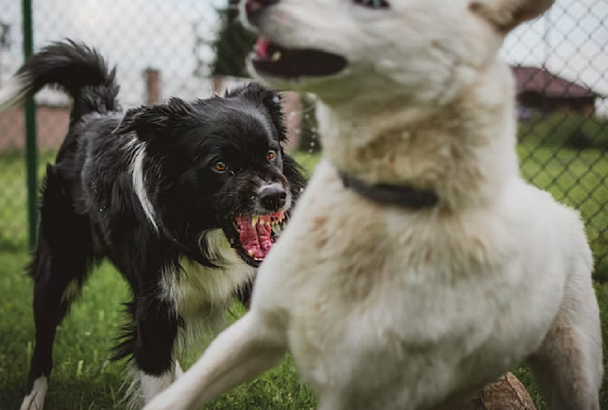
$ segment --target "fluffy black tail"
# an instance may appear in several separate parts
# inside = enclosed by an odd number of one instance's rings
[[[97,51],[81,43],[68,40],[64,42],[53,42],[34,55],[21,67],[9,82],[0,91],[0,110],[20,103],[36,93],[45,86],[49,85],[59,87],[72,97],[74,105],[72,111],[72,118],[78,118],[89,113],[105,113],[119,110],[117,96],[119,89],[115,79],[115,68],[109,70],[105,61]]]

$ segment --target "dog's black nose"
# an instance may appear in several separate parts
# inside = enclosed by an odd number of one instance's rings
[[[263,10],[263,9],[279,2],[279,0],[246,0],[245,6],[245,10],[247,14],[247,18],[250,20],[254,19],[256,15]]]
[[[259,195],[259,199],[261,206],[265,209],[269,211],[277,211],[285,205],[287,194],[285,190],[281,185],[277,184],[273,184],[264,187],[260,189]]]

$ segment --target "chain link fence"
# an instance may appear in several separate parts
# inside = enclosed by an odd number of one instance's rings
[[[608,282],[608,24],[608,2],[604,0],[558,0],[550,12],[538,20],[520,28],[509,36],[502,51],[502,58],[512,66],[518,89],[518,108],[522,173],[532,183],[553,193],[559,200],[580,210],[586,224],[596,259],[596,280]],[[34,49],[64,38],[79,40],[97,48],[111,64],[117,65],[121,102],[125,108],[174,96],[185,98],[206,97],[247,80],[243,65],[244,57],[251,49],[253,38],[236,21],[236,0],[33,0]],[[27,216],[23,109],[19,107],[0,113],[0,251],[18,251],[27,249]],[[312,170],[318,158],[320,145],[317,137],[314,100],[305,95],[287,93],[285,107],[291,140],[289,148],[303,165]],[[36,96],[40,176],[64,137],[68,125],[69,100],[57,91],[45,90]],[[22,62],[22,17],[20,1],[0,0],[0,88]]]

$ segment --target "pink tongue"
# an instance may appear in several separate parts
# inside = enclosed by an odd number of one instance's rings
[[[242,246],[247,254],[252,257],[259,260],[264,259],[267,254],[270,250],[272,246],[271,233],[271,226],[267,224],[262,225],[258,223],[256,226],[252,226],[252,221],[251,216],[237,216],[237,222],[240,229],[239,238]]]
[[[258,56],[262,58],[268,58],[268,51],[270,43],[270,41],[266,39],[260,38],[257,42],[255,47],[255,51]]]
[[[266,224],[267,225],[261,225],[257,224],[257,231],[258,239],[260,246],[264,252],[264,257],[269,252],[272,246],[271,233],[272,229],[270,225]]]

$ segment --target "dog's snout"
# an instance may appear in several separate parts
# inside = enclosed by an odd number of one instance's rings
[[[283,186],[279,184],[270,184],[272,185],[265,186],[260,189],[258,197],[260,203],[263,208],[267,210],[272,212],[277,211],[285,205],[287,197],[287,193]]]
[[[270,6],[279,2],[279,0],[245,0],[245,9],[247,16],[249,20],[253,19],[255,16],[265,8]]]

